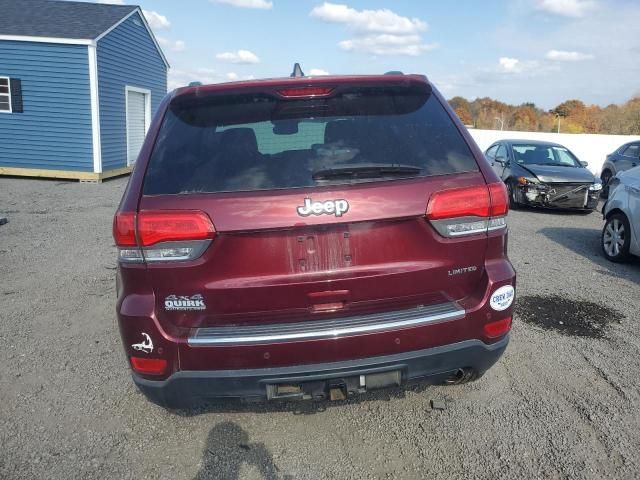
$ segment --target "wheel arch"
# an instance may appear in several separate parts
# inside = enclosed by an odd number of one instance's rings
[[[610,165],[606,164],[605,164],[602,169],[601,173],[600,174],[600,179],[603,180],[603,178],[606,172],[608,172],[610,176],[611,177],[615,176],[614,170],[613,169]]]
[[[619,213],[625,216],[627,219],[628,221],[628,217],[627,214],[620,208],[616,207],[607,212],[607,213],[605,217],[607,220],[617,213]]]

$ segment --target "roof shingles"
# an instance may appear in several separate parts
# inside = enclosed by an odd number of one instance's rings
[[[0,35],[44,37],[93,40],[139,7],[133,5],[99,4],[71,1],[37,0],[0,0]]]

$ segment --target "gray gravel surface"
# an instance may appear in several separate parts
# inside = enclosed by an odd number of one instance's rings
[[[0,227],[0,479],[78,479],[333,478],[637,478],[640,471],[640,421],[639,406],[640,336],[638,327],[640,264],[618,265],[605,261],[599,251],[600,216],[520,211],[510,213],[510,254],[518,273],[518,295],[555,295],[604,304],[620,311],[620,323],[612,325],[604,339],[569,336],[515,319],[511,343],[503,359],[478,382],[457,387],[416,387],[371,393],[350,402],[245,406],[227,405],[191,412],[168,412],[146,401],[131,382],[115,322],[114,250],[110,233],[112,216],[127,181],[123,178],[96,185],[54,181],[0,178],[0,211],[10,222]],[[445,410],[431,410],[431,400],[444,401]]]

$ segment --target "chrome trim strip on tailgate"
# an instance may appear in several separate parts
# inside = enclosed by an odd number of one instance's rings
[[[271,343],[312,339],[329,339],[356,334],[361,334],[420,326],[459,319],[465,317],[465,310],[454,303],[447,303],[406,310],[325,320],[308,321],[295,323],[241,326],[207,327],[197,329],[193,335],[188,340],[189,346],[213,346],[248,345],[264,343]]]

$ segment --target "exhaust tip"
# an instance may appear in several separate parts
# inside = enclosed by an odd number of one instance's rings
[[[470,368],[460,368],[455,371],[444,380],[444,383],[448,385],[458,385],[466,383],[475,380],[477,376],[475,371]]]

